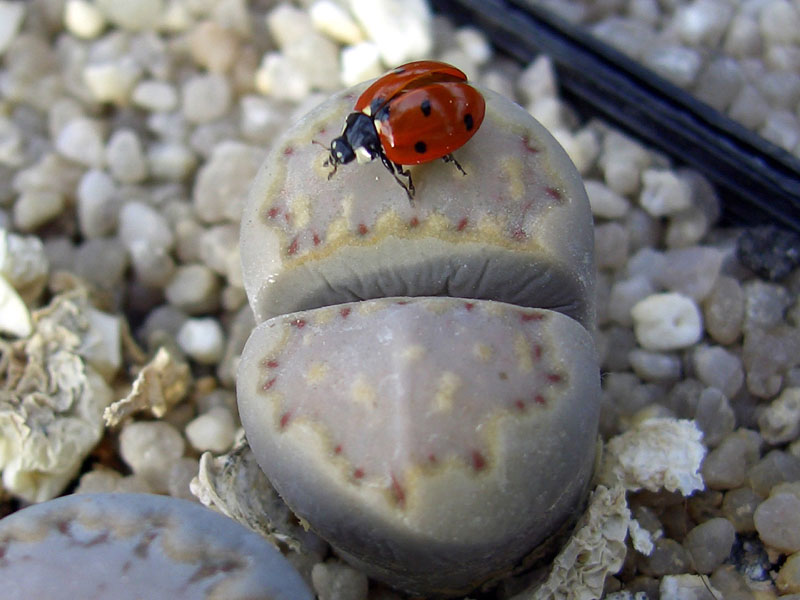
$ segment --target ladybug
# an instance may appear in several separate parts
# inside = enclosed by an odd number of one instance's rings
[[[348,164],[355,159],[362,164],[378,157],[413,202],[415,190],[410,172],[402,166],[426,163],[442,158],[446,162],[452,162],[462,173],[467,174],[451,153],[462,146],[477,132],[484,118],[485,102],[480,92],[467,83],[467,77],[462,71],[448,64],[435,61],[416,61],[398,67],[373,83],[359,97],[352,112],[346,119],[343,133],[330,143],[330,154],[323,165],[333,167],[327,178],[332,178],[340,164]]]

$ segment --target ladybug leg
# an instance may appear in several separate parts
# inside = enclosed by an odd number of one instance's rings
[[[382,151],[379,156],[386,169],[390,172],[401,187],[405,190],[410,202],[413,204],[415,190],[410,172],[407,170],[404,171],[401,165],[394,163],[387,158]],[[398,174],[407,178],[407,183],[401,180]]]
[[[463,174],[461,175],[466,175],[465,171],[460,164],[455,158],[452,153],[442,157],[442,158],[445,163],[450,163],[450,162],[454,163],[455,167]]]

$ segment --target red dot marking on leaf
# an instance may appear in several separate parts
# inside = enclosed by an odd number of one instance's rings
[[[341,454],[342,450],[342,448],[341,444],[338,444],[334,449],[334,454],[338,455]]]
[[[427,458],[429,463],[434,464],[436,464],[438,460],[435,454],[431,453],[432,454],[429,454]]]
[[[280,429],[283,430],[286,428],[291,419],[291,412],[287,411],[282,414],[280,418],[279,425]]]
[[[554,373],[548,373],[546,377],[549,382],[554,383],[558,383],[562,381],[562,377],[560,374]]]
[[[541,346],[537,344],[537,345],[534,346],[533,351],[533,356],[536,361],[542,360],[541,359],[543,351],[543,350]]]
[[[280,213],[280,209],[276,207],[271,207],[267,212],[267,214],[268,218],[273,219]]]
[[[284,148],[283,153],[285,156],[289,156],[293,154],[294,152],[294,148],[290,146],[286,146],[288,147]]]
[[[486,460],[484,456],[478,451],[472,451],[471,458],[472,466],[475,471],[479,471],[483,470],[486,466]]]
[[[541,394],[537,394],[534,398],[534,402],[539,405],[543,405],[547,404],[545,399]]]
[[[362,224],[359,224],[357,229],[359,234],[363,236],[367,234],[369,230],[368,228],[365,224],[361,223]]]
[[[413,228],[418,226],[419,224],[419,219],[415,216],[414,218],[413,216],[409,222],[409,227]]]
[[[356,479],[360,479],[364,477],[365,473],[363,469],[361,468],[356,468],[353,473],[353,477]]]
[[[285,220],[287,224],[291,222],[292,218],[292,217],[291,213],[287,212],[285,212],[284,215],[284,220]]]
[[[341,309],[340,310],[340,314],[342,318],[347,318],[351,312],[352,308],[346,307]]]
[[[302,329],[307,323],[304,319],[299,318],[291,321],[290,322],[291,325],[297,327],[298,329]]]
[[[471,311],[474,307],[476,305],[472,302],[465,302],[464,305],[467,311]]]
[[[523,240],[527,238],[527,234],[525,232],[522,228],[518,228],[513,231],[511,235],[514,240],[519,241]]]
[[[406,497],[404,488],[400,484],[393,473],[391,479],[391,490],[394,497],[396,501],[401,507],[405,506]]]
[[[531,145],[532,143],[531,139],[527,136],[523,136],[523,142],[525,146],[526,149],[530,152],[535,154],[539,152],[538,148]]]
[[[526,406],[524,401],[520,399],[519,399],[514,402],[514,406],[520,411],[524,411]]]
[[[562,195],[560,191],[556,189],[551,187],[547,187],[545,190],[546,194],[552,198],[556,200],[560,200],[562,199]]]
[[[403,306],[409,304],[409,301],[405,300],[399,300],[394,303],[397,305]]]
[[[266,366],[269,368],[274,368],[278,367],[279,364],[277,360],[271,359],[266,362]]]
[[[319,235],[315,232],[313,235],[312,239],[313,243],[315,246],[319,245],[321,241]]]
[[[293,255],[297,253],[299,242],[297,237],[295,237],[290,244],[287,250],[287,254],[289,255]]]
[[[459,221],[456,228],[460,233],[462,231],[467,227],[468,223],[468,219],[465,217]]]
[[[541,321],[544,319],[544,315],[537,313],[523,313],[521,316],[521,320],[524,322],[537,321]]]
[[[262,385],[262,391],[267,391],[272,388],[276,381],[277,377],[270,378],[267,382]]]

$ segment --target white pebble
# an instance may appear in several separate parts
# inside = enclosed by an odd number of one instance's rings
[[[146,80],[138,83],[132,93],[132,102],[143,109],[155,112],[165,112],[173,110],[178,106],[178,95],[173,85],[168,82],[156,80]]]
[[[26,302],[33,302],[38,298],[45,286],[49,269],[49,264],[41,238],[34,236],[22,236],[9,232],[3,228],[0,232],[0,272]]]
[[[239,103],[240,114],[239,129],[242,135],[250,142],[261,144],[271,142],[274,137],[284,129],[286,120],[286,115],[282,107],[272,100],[259,95],[250,94],[242,96]]]
[[[684,88],[691,86],[695,80],[702,64],[702,58],[697,50],[681,46],[664,46],[654,45],[643,57],[644,64],[666,79],[678,86]]]
[[[197,64],[211,72],[222,73],[227,72],[235,62],[239,53],[239,40],[234,32],[213,21],[205,21],[196,26],[190,35],[190,48],[192,57]]]
[[[8,282],[4,276],[0,275],[0,332],[18,337],[27,337],[32,331],[32,322],[30,312],[20,296],[17,292]]]
[[[200,264],[179,265],[165,290],[165,295],[168,302],[190,314],[198,314],[215,310],[218,304],[219,283],[216,274],[207,266]]]
[[[659,382],[662,381],[674,381],[679,379],[681,374],[681,360],[675,355],[647,351],[640,349],[634,349],[628,354],[628,358],[634,371],[639,378],[645,381]]]
[[[82,72],[83,79],[91,93],[94,100],[105,103],[113,103],[119,105],[127,105],[132,91],[141,74],[141,70],[137,63],[130,56],[123,56],[116,60],[87,65]]]
[[[96,169],[90,169],[82,177],[77,190],[77,205],[76,209],[80,231],[86,237],[91,239],[105,236],[113,232],[116,227],[120,204],[117,194],[117,189],[112,178],[104,171]]]
[[[212,73],[190,77],[182,86],[181,93],[182,111],[187,120],[193,123],[208,123],[222,117],[229,110],[232,92],[230,84],[224,76]]]
[[[236,433],[236,426],[230,411],[226,408],[218,406],[197,417],[186,425],[185,432],[192,447],[201,452],[208,451],[219,453],[225,452],[232,446]]]
[[[225,224],[211,227],[203,232],[199,241],[199,253],[201,261],[219,274],[226,276],[231,284],[241,285],[241,275],[240,256],[238,248],[239,234],[237,225]]]
[[[197,163],[197,158],[188,146],[179,142],[157,142],[149,145],[147,152],[148,169],[154,178],[169,181],[183,181],[192,173]]]
[[[772,0],[762,7],[759,17],[759,23],[762,35],[770,44],[787,44],[796,43],[800,37],[800,16],[796,7],[787,0]]]
[[[364,42],[342,48],[340,56],[341,72],[341,77],[342,83],[346,86],[352,86],[362,81],[378,77],[382,74],[383,70],[377,45],[372,42]]]
[[[172,463],[183,455],[185,444],[183,437],[177,429],[165,421],[132,421],[125,425],[119,435],[119,446],[121,457],[136,475],[144,477],[156,492],[165,493],[168,489],[169,471]]]
[[[556,82],[556,74],[553,64],[553,60],[545,54],[539,54],[522,72],[517,79],[517,86],[520,98],[527,104],[541,98],[551,98],[558,95],[558,85]]]
[[[677,293],[653,294],[638,303],[632,308],[631,314],[634,321],[635,333],[638,343],[644,348],[650,350],[674,350],[688,347],[699,341],[702,335],[702,318],[698,306],[692,299]]]
[[[363,40],[364,34],[351,16],[340,4],[331,0],[317,0],[310,6],[309,13],[312,24],[317,30],[338,42],[351,45],[357,44]]]
[[[25,3],[14,1],[2,1],[0,4],[0,56],[4,53],[16,35],[21,25],[25,15],[26,5]]]
[[[707,385],[718,389],[728,398],[734,398],[744,384],[744,372],[741,359],[735,354],[720,346],[708,346],[702,345],[695,350],[692,357],[694,368],[698,379]]]
[[[603,182],[595,180],[586,180],[584,183],[591,207],[592,212],[594,216],[606,219],[617,219],[622,217],[627,213],[630,208],[630,204],[628,200],[605,185]]]
[[[65,208],[66,204],[63,194],[47,190],[33,190],[22,193],[16,200],[13,207],[13,222],[17,229],[27,232],[32,231],[59,216]]]
[[[791,112],[787,110],[771,111],[760,130],[761,136],[765,139],[788,151],[792,151],[800,142],[800,119]]]
[[[729,110],[729,116],[746,127],[753,129],[760,127],[764,122],[771,111],[771,107],[763,95],[753,85],[745,85],[734,99]]]
[[[215,146],[208,162],[198,171],[194,186],[193,203],[196,211],[201,220],[210,223],[228,220],[238,222],[241,217],[241,211],[248,194],[250,183],[255,176],[264,158],[264,151],[259,148],[233,141],[221,143]]]
[[[224,350],[224,334],[218,320],[210,318],[188,319],[181,327],[177,335],[177,341],[182,350],[193,359],[202,364],[213,364],[218,362],[222,357]]]
[[[732,20],[726,34],[724,42],[724,49],[725,53],[734,57],[741,58],[754,55],[760,51],[761,45],[761,38],[759,26],[755,19],[746,15],[738,14]]]
[[[104,149],[103,134],[100,126],[96,121],[83,117],[79,117],[71,120],[62,128],[55,141],[55,148],[62,156],[87,167],[102,167],[104,156]]]
[[[733,10],[732,6],[723,0],[697,0],[679,8],[674,16],[674,23],[681,38],[691,46],[706,46],[715,47],[724,33],[732,16]]]
[[[133,31],[138,31],[155,28],[159,21],[164,10],[164,0],[95,0],[95,4],[108,20],[122,29]]]
[[[350,9],[365,31],[369,39],[377,44],[384,63],[388,65],[399,65],[412,60],[429,56],[433,50],[432,15],[428,3],[423,0],[348,0]]]
[[[137,134],[129,129],[118,129],[112,135],[108,142],[106,149],[106,159],[110,172],[118,182],[131,184],[143,181],[147,176],[147,167],[141,142]]]
[[[492,56],[492,49],[490,44],[484,33],[475,27],[468,26],[463,27],[456,31],[455,38],[455,42],[464,53],[468,56],[472,63],[480,66],[486,64]]]
[[[85,0],[68,0],[64,8],[64,24],[68,31],[77,37],[85,39],[92,39],[97,37],[105,26],[105,21],[103,15],[94,4]]]
[[[643,188],[639,200],[640,205],[652,216],[659,217],[676,213],[687,208],[691,205],[691,189],[688,183],[670,170],[648,169],[643,172],[642,177]]]
[[[118,235],[123,245],[130,251],[136,246],[143,243],[154,249],[170,249],[174,242],[174,236],[164,215],[149,205],[139,201],[126,202],[120,211]]]
[[[277,52],[267,52],[263,58],[255,76],[255,87],[261,93],[279,100],[298,102],[306,98],[310,92],[311,88],[310,84],[304,75],[298,71],[293,62],[283,55]]]
[[[349,566],[339,562],[330,561],[325,563],[318,563],[313,566],[311,573],[312,582],[320,600],[367,600],[368,582],[366,575]]]
[[[771,444],[780,444],[794,440],[800,433],[800,387],[792,387],[784,390],[778,398],[773,401],[760,415],[758,421],[760,431],[765,441]]]
[[[630,326],[632,323],[631,310],[633,306],[641,300],[653,294],[655,290],[653,286],[647,278],[638,276],[615,282],[611,288],[608,301],[608,317],[612,320],[624,326]]]

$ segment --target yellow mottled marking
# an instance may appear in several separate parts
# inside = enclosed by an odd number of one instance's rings
[[[326,307],[315,310],[313,314],[313,321],[315,325],[325,325],[331,322],[339,315],[340,307],[335,306],[331,307]]]
[[[488,345],[483,343],[477,343],[473,345],[472,352],[474,357],[483,362],[488,362],[492,357],[494,353],[492,348]]]
[[[499,240],[507,237],[505,233],[507,219],[504,214],[496,216],[492,215],[484,215],[478,220],[477,227],[478,230],[483,239]]]
[[[299,229],[305,228],[309,223],[311,216],[311,202],[309,197],[304,194],[300,194],[294,197],[290,205],[290,210],[293,226]]]
[[[310,364],[306,373],[306,380],[311,385],[319,384],[323,381],[331,369],[328,364],[320,361],[315,361]]]
[[[492,301],[482,303],[482,306],[486,314],[495,317],[502,317],[507,314],[508,310],[508,306],[503,303]]]
[[[503,174],[503,178],[507,181],[509,194],[513,200],[518,202],[524,197],[525,191],[525,185],[522,179],[522,172],[523,166],[521,160],[515,156],[506,156],[500,162],[501,167]]]
[[[359,404],[369,409],[373,409],[377,408],[378,396],[375,388],[363,373],[359,373],[351,386],[350,390],[352,399],[355,403]]]
[[[416,362],[422,359],[426,355],[426,350],[424,346],[419,344],[413,344],[407,346],[402,350],[400,354],[401,358],[410,362]]]
[[[350,234],[349,233],[347,218],[341,217],[332,221],[328,227],[326,233],[326,238],[329,243],[340,239]]]
[[[449,412],[453,409],[455,394],[461,386],[461,377],[450,371],[444,371],[436,383],[436,392],[434,396],[434,405],[437,412]]]
[[[530,372],[533,368],[532,349],[523,334],[517,332],[514,337],[514,352],[516,357],[519,370],[523,372]]]

